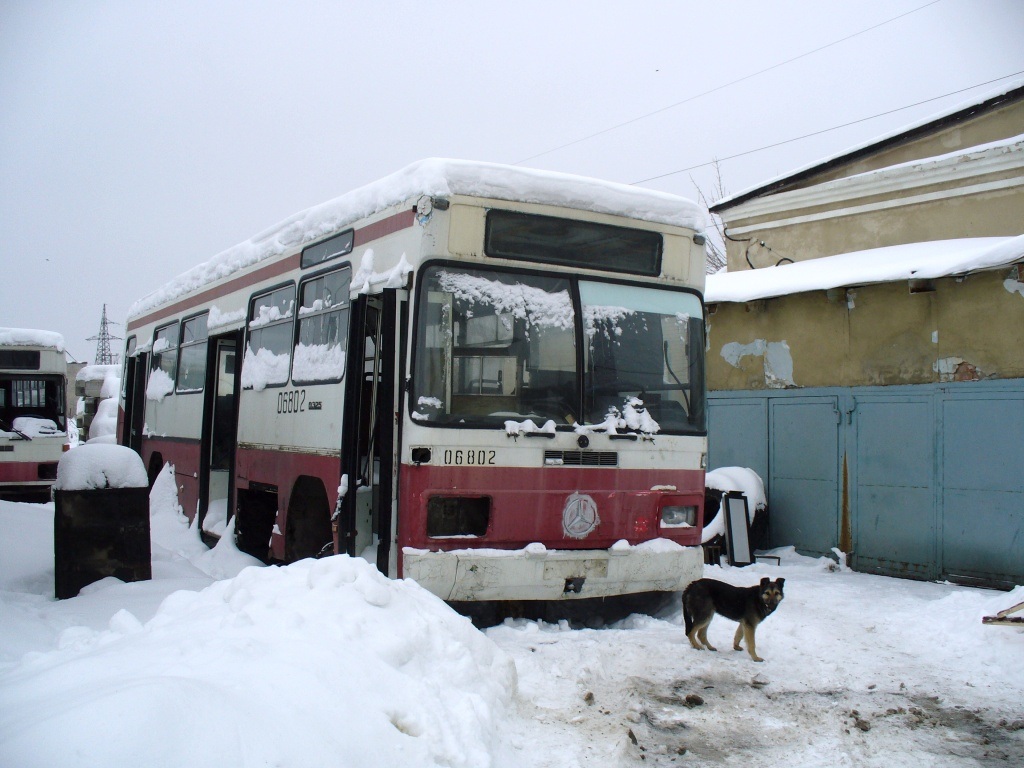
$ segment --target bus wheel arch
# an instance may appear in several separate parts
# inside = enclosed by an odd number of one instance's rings
[[[267,564],[273,560],[270,543],[278,515],[278,490],[276,486],[259,483],[251,483],[249,488],[237,488],[236,493],[235,540],[236,546],[239,550],[254,557]]]
[[[290,492],[285,527],[285,561],[290,562],[309,557],[317,557],[323,554],[333,554],[333,533],[331,523],[331,506],[323,481],[318,477],[303,475],[297,478]]]
[[[164,461],[161,452],[154,452],[150,457],[147,472],[149,489],[152,489],[164,466]]]

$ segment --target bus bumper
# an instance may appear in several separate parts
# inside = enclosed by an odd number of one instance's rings
[[[656,591],[679,591],[692,581],[701,577],[703,569],[703,553],[700,547],[685,547],[663,539],[633,546],[620,543],[607,550],[549,550],[540,545],[531,545],[521,550],[471,549],[438,552],[408,548],[403,549],[403,574],[445,601],[535,600],[584,599]]]

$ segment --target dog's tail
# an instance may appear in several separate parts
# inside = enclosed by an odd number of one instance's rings
[[[685,631],[688,637],[693,627],[693,618],[690,606],[690,591],[688,586],[684,591],[682,597],[682,606]]]

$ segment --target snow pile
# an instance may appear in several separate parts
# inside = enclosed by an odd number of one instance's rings
[[[100,441],[116,442],[116,433],[118,410],[118,399],[111,397],[101,401],[90,425],[88,436],[89,442]]]
[[[148,484],[148,477],[141,458],[138,454],[125,446],[88,443],[62,455],[58,465],[57,476],[54,490],[65,491],[112,488],[145,488]]]
[[[0,346],[23,346],[49,348],[62,353],[65,348],[63,336],[58,333],[40,330],[4,327],[0,327]]]
[[[174,465],[166,464],[156,479],[150,492],[150,526],[153,552],[165,551],[173,557],[186,559],[201,572],[214,579],[224,579],[234,577],[247,567],[262,565],[257,559],[238,550],[234,542],[234,526],[231,522],[230,535],[223,536],[212,550],[201,539],[197,521],[189,522],[178,502],[177,489],[175,482]]]
[[[235,550],[230,535],[208,551],[178,505],[172,466],[166,465],[150,495],[154,582],[123,584],[112,577],[95,583],[71,600],[29,604],[8,590],[30,586],[52,595],[52,526],[30,505],[2,503],[4,529],[17,535],[19,547],[8,538],[0,541],[0,605],[6,618],[0,633],[0,764],[23,766],[128,766],[143,763],[168,766],[295,765],[386,766],[484,766],[492,764],[501,716],[516,690],[515,668],[510,659],[466,620],[413,582],[388,580],[363,560],[343,556],[299,562],[287,567],[244,567],[257,561]],[[181,583],[190,578],[189,591],[172,592],[155,611],[147,605],[154,591]],[[197,582],[194,567],[224,581]],[[91,628],[67,622],[87,618]],[[45,652],[26,653],[34,642]]]
[[[766,497],[762,481],[758,474],[751,469],[740,467],[724,467],[705,473],[705,487],[721,491],[724,494],[731,491],[738,491],[746,495],[749,521],[753,522],[756,512],[767,507]],[[706,543],[718,535],[725,536],[725,516],[720,508],[718,513],[712,520],[704,522],[702,542]]]
[[[305,560],[285,568],[248,568],[233,579],[216,583],[201,592],[178,592],[166,599],[153,619],[143,624],[126,610],[113,615],[108,631],[66,630],[57,650],[28,657],[4,675],[0,692],[0,763],[23,766],[125,766],[145,763],[170,766],[279,765],[394,766],[484,766],[490,764],[499,717],[516,685],[513,663],[465,619],[411,582],[389,581],[363,560],[340,556],[318,561]],[[89,707],[67,707],[66,702],[85,700]]]
[[[643,220],[704,231],[705,219],[702,210],[692,201],[671,194],[579,176],[496,164],[446,159],[427,159],[410,165],[392,175],[295,215],[181,275],[173,281],[133,304],[128,313],[129,320],[212,282],[223,279],[249,266],[284,254],[352,224],[358,220],[425,195],[434,196],[469,195],[508,201],[555,205],[593,212],[628,216]]]
[[[705,295],[706,303],[751,301],[803,292],[910,279],[932,279],[1007,266],[1024,258],[1024,235],[1014,237],[990,237],[957,239],[905,244],[848,253],[760,269],[718,273],[707,277]]]

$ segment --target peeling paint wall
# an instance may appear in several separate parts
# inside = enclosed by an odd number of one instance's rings
[[[1024,298],[1024,282],[1021,282],[1021,279],[1024,275],[1021,274],[1022,270],[1020,266],[1016,266],[1007,278],[1003,283],[1004,288],[1011,293],[1019,293]]]
[[[793,379],[793,362],[787,341],[769,342],[759,339],[749,344],[729,343],[722,347],[721,356],[734,368],[741,369],[741,362],[744,357],[749,356],[761,359],[765,385],[769,388],[783,388],[797,386]]]
[[[962,277],[934,280],[935,291],[911,294],[907,282],[857,286],[853,302],[845,291],[818,291],[741,304],[723,303],[709,307],[708,348],[708,384],[711,391],[830,386],[876,386],[1024,378],[1024,285],[1020,284],[1021,270],[1016,267]]]

